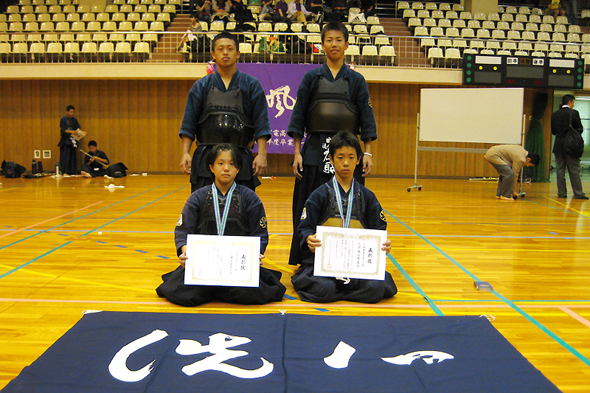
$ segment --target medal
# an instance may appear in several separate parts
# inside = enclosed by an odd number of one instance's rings
[[[214,209],[215,216],[218,235],[223,236],[225,229],[230,208],[231,200],[233,192],[236,187],[235,181],[228,192],[226,196],[226,200],[223,215],[220,215],[219,203],[218,190],[214,182],[212,185],[212,189]]]
[[[346,216],[345,214],[344,216],[342,200],[339,189],[337,180],[335,175],[332,179],[336,197],[337,204],[343,223],[343,228],[349,228],[350,224],[353,203],[354,195],[354,185],[355,183],[354,178],[349,193],[348,200]]]

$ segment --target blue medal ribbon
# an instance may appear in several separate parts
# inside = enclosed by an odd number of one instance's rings
[[[337,204],[343,223],[343,228],[349,228],[350,226],[351,217],[354,195],[354,187],[355,183],[354,178],[349,192],[348,200],[347,209],[346,215],[344,214],[343,209],[342,199],[340,193],[338,183],[335,175],[332,179],[336,197]]]
[[[230,208],[232,196],[233,192],[236,187],[235,181],[226,195],[225,205],[222,217],[220,214],[219,203],[218,190],[214,182],[212,185],[212,189],[214,209],[215,216],[218,235],[223,236],[225,229]]]

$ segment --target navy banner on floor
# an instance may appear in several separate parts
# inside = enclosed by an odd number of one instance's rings
[[[52,393],[107,392],[294,392],[488,392],[560,392],[557,388],[526,360],[484,317],[355,317],[292,315],[233,315],[101,312],[86,315],[36,361],[5,387],[2,392]]]

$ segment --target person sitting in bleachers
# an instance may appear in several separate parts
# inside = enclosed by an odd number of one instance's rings
[[[245,22],[253,21],[254,19],[250,10],[246,8],[246,7],[241,0],[230,0],[231,4],[230,13],[233,13],[235,15],[235,19],[238,25],[242,27]]]
[[[348,16],[348,9],[346,0],[332,0],[332,12],[329,18],[331,21],[340,22],[347,20]]]
[[[309,11],[313,12],[316,16],[315,20],[317,23],[321,23],[324,17],[324,11],[325,13],[324,7],[323,0],[308,0],[306,3],[306,7]]]
[[[197,33],[202,33],[203,29],[200,23],[197,19],[198,19],[198,15],[195,13],[193,13],[190,18],[191,22],[189,28],[186,33],[182,38],[180,43],[178,45],[177,49],[179,52],[187,41],[189,42],[189,50],[196,53],[198,44]]]
[[[209,23],[211,22],[212,9],[211,0],[201,0],[198,5],[198,20],[201,21]]]
[[[259,19],[260,21],[267,20],[271,20],[273,17],[274,11],[273,4],[273,0],[262,0],[262,7],[261,11],[259,15]]]
[[[288,10],[287,17],[293,22],[295,21],[300,23],[307,24],[307,20],[306,17],[312,16],[315,14],[307,10],[300,0],[295,0],[288,5]]]
[[[288,10],[288,5],[285,0],[280,0],[276,3],[273,17],[273,21],[276,23],[285,23],[290,24],[290,20],[287,16]]]
[[[212,21],[219,20],[223,21],[225,25],[229,21],[229,17],[231,6],[231,0],[213,0],[212,6],[213,10],[213,14]]]
[[[361,0],[361,12],[365,15],[365,19],[376,14],[375,5],[375,0]]]
[[[546,13],[547,15],[551,15],[556,19],[558,15],[559,16],[565,16],[566,13],[564,8],[560,1],[561,0],[552,0],[550,4],[547,6]]]

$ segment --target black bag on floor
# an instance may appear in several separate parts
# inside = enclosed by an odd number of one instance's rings
[[[107,175],[111,177],[118,178],[127,176],[126,175],[126,171],[128,168],[122,163],[118,163],[116,164],[110,165],[107,169]]]
[[[7,161],[3,161],[1,165],[1,168],[3,173],[6,178],[17,178],[21,177],[22,174],[26,172],[26,168],[20,165],[10,161],[6,162]]]

